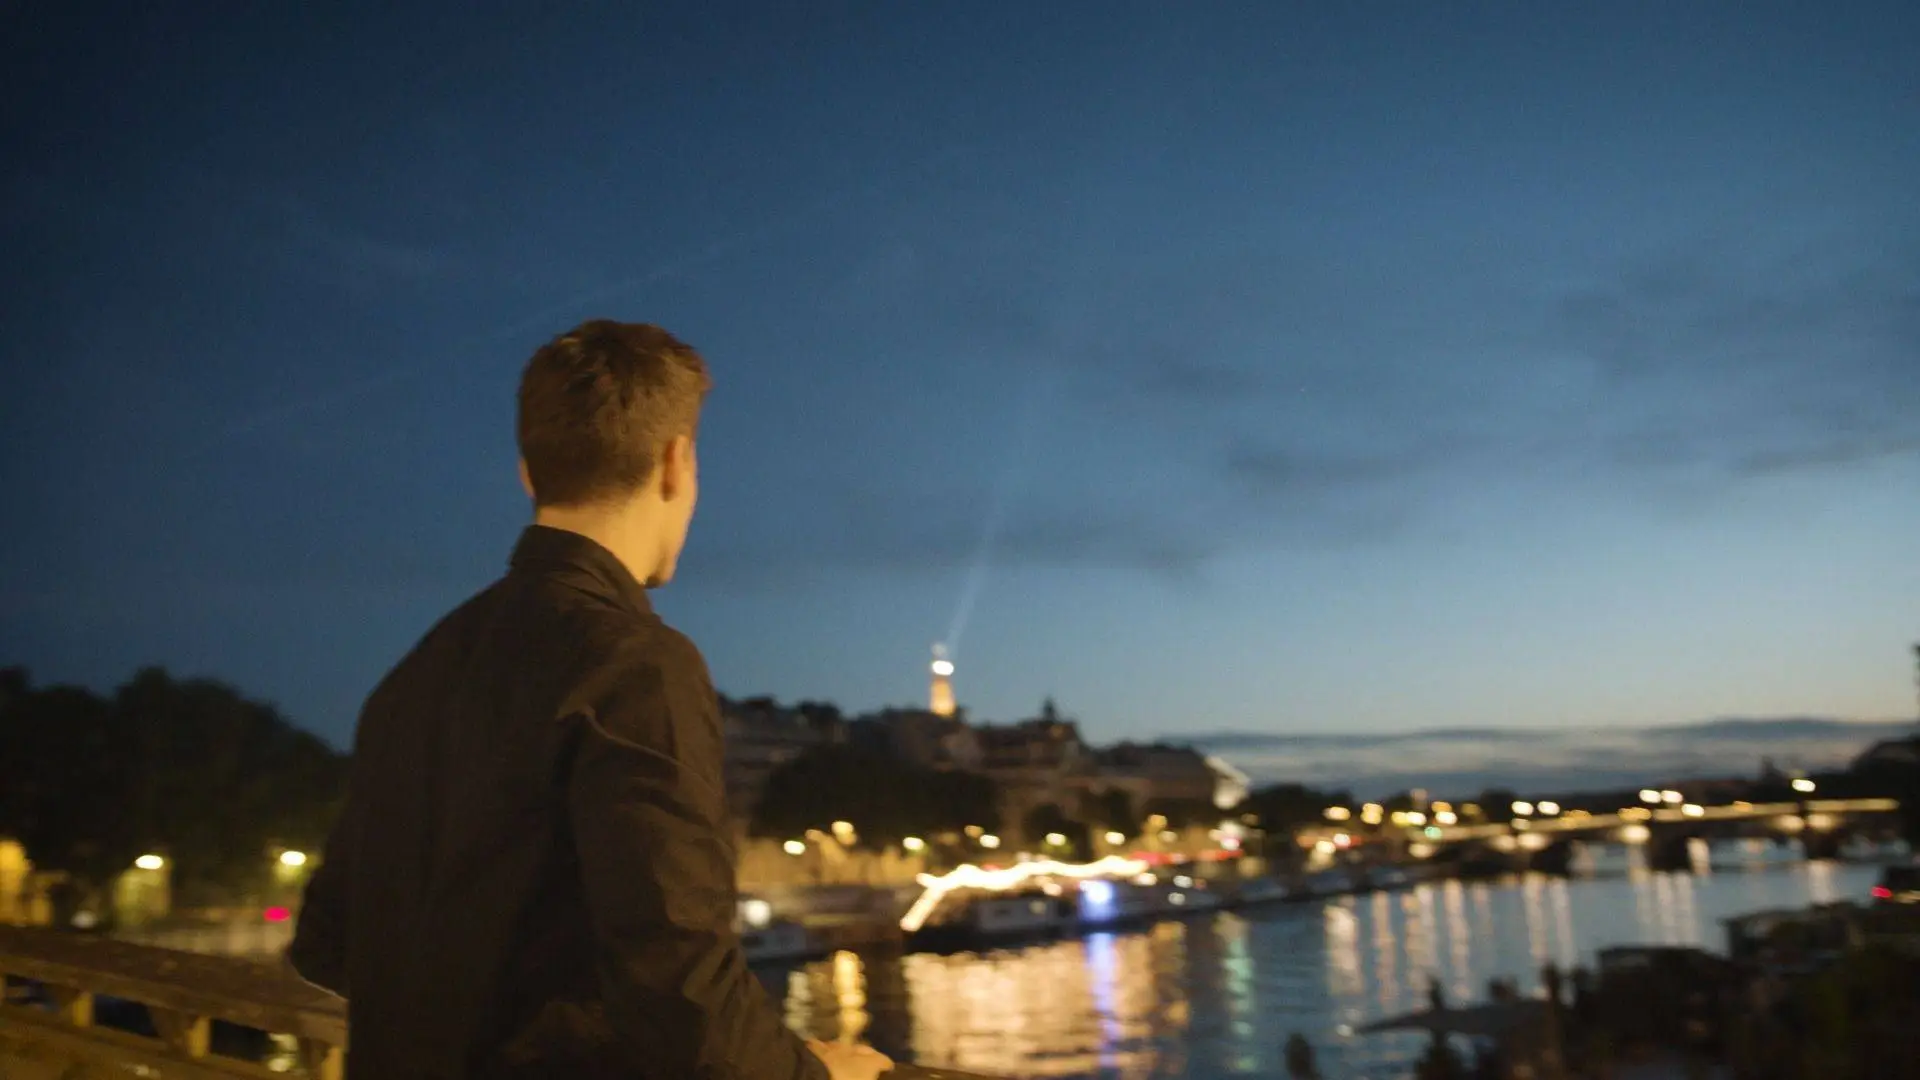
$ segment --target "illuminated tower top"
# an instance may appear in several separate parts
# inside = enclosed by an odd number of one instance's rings
[[[939,716],[952,716],[955,711],[955,702],[951,681],[955,669],[953,664],[947,657],[945,646],[936,643],[933,647],[933,659],[931,664],[930,711]]]

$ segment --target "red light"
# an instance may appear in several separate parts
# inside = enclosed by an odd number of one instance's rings
[[[267,908],[263,914],[266,921],[275,923],[288,921],[291,916],[289,909],[275,906]]]
[[[1872,896],[1876,899],[1892,899],[1893,895],[1891,888],[1884,886],[1876,886],[1872,888]]]

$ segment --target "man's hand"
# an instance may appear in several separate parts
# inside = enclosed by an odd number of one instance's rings
[[[809,1040],[806,1045],[826,1066],[833,1080],[874,1080],[892,1068],[894,1064],[890,1058],[869,1046],[841,1043],[829,1043],[818,1040]]]

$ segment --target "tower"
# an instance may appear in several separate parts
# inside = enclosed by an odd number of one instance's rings
[[[942,717],[954,715],[955,701],[951,681],[955,666],[947,657],[945,647],[940,644],[934,644],[931,668],[930,697],[929,709],[933,713]]]

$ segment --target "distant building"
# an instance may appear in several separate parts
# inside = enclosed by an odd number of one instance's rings
[[[1213,802],[1220,777],[1205,755],[1191,748],[1158,743],[1146,744],[1124,742],[1097,752],[1098,770],[1104,779],[1135,791],[1142,801]]]
[[[1018,835],[1020,823],[1035,809],[1051,804],[1070,815],[1077,810],[1082,793],[1098,788],[1095,755],[1082,739],[1076,722],[1062,718],[1051,699],[1044,703],[1039,716],[1007,725],[985,726],[975,729],[981,750],[980,770],[994,780],[1001,794],[1001,814],[1007,828]],[[1037,844],[1040,838],[1020,836],[1026,844]]]
[[[1856,758],[1850,767],[1854,771],[1865,771],[1888,767],[1920,768],[1920,735],[1908,738],[1887,740],[1874,744]]]
[[[861,718],[860,722],[867,731],[881,736],[887,751],[906,762],[922,768],[979,771],[982,755],[977,732],[965,722],[964,714],[940,715],[930,710],[890,708]]]
[[[720,701],[725,739],[724,775],[729,808],[739,818],[749,817],[771,773],[812,747],[841,743],[847,740],[847,725],[834,707],[807,703],[796,706],[783,706],[768,697],[734,700],[722,697]]]

